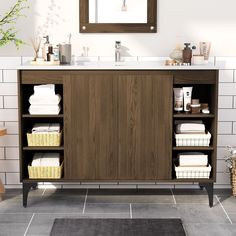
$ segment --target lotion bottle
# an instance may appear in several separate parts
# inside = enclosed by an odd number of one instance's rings
[[[186,63],[190,65],[191,64],[192,52],[191,48],[189,47],[190,45],[190,43],[185,43],[184,46],[185,44],[185,48],[183,50],[183,63]]]
[[[46,40],[43,46],[42,51],[42,56],[45,62],[46,60],[47,62],[47,55],[49,47],[51,46],[49,40],[49,36],[48,35],[44,37],[42,37],[46,39]]]

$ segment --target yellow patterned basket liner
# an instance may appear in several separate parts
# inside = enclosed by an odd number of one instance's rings
[[[34,167],[29,165],[28,168],[29,178],[32,179],[60,179],[62,177],[63,165],[64,165],[62,161],[62,164],[60,166],[56,167],[52,166],[40,167]]]
[[[28,146],[60,146],[61,144],[62,136],[62,132],[58,133],[49,133],[41,134],[33,133],[35,134],[29,133],[27,133],[27,136]]]

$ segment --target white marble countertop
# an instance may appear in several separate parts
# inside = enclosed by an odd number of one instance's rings
[[[220,67],[210,63],[206,65],[202,65],[180,66],[166,66],[164,60],[163,62],[159,61],[127,61],[123,62],[105,61],[90,61],[84,62],[80,61],[82,62],[77,62],[76,64],[66,65],[31,65],[30,62],[26,63],[16,69],[21,70],[218,70],[221,68]]]

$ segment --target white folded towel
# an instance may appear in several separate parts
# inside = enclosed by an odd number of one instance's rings
[[[184,153],[179,153],[178,156],[179,162],[179,166],[207,166],[208,164],[208,155],[203,154],[205,153],[197,152],[186,152]]]
[[[29,103],[32,105],[57,105],[59,104],[61,100],[61,96],[59,94],[53,95],[44,95],[46,96],[41,95],[37,95],[33,94],[34,95],[31,95],[29,99]]]
[[[58,153],[35,153],[31,165],[34,166],[44,166],[42,167],[49,166],[60,166],[60,154]]]
[[[37,95],[55,95],[55,84],[47,84],[45,85],[40,85],[34,86],[34,94]]]
[[[32,133],[48,133],[55,132],[59,133],[61,129],[59,123],[38,123],[34,124],[34,125],[32,129]]]
[[[30,105],[29,109],[29,113],[32,115],[57,115],[59,114],[61,109],[60,105]]]
[[[181,123],[183,124],[178,124],[176,127],[176,132],[179,133],[205,133],[205,125],[203,124],[186,123]]]

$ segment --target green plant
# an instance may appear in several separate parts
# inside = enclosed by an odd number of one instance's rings
[[[23,10],[30,7],[28,6],[27,1],[29,0],[17,0],[17,1],[14,6],[10,8],[10,10],[0,17],[0,47],[4,46],[11,42],[13,42],[17,48],[18,49],[24,42],[20,39],[17,36],[18,31],[16,30],[16,26],[17,20],[21,17],[26,15],[22,14],[22,10]]]

